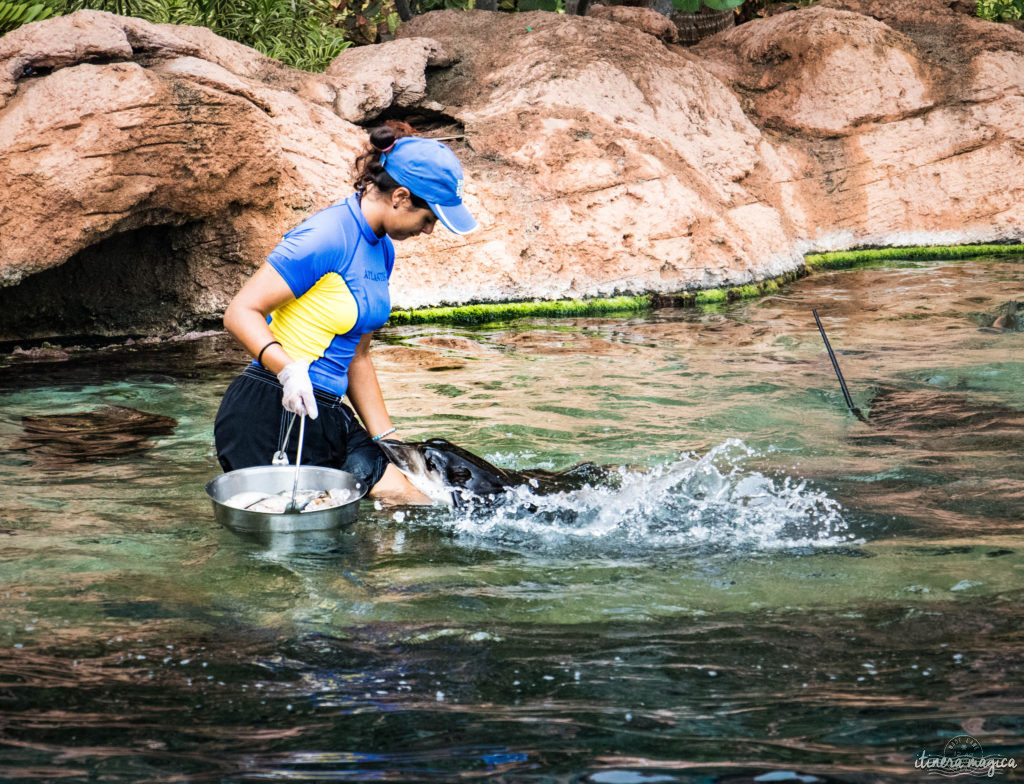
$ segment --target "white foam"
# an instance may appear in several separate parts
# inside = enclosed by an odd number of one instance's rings
[[[808,487],[805,480],[791,477],[771,478],[743,467],[743,462],[756,454],[737,439],[730,439],[701,457],[686,455],[648,471],[620,469],[615,482],[547,495],[539,495],[529,486],[511,488],[495,504],[472,499],[465,508],[452,510],[441,523],[458,535],[484,538],[525,547],[592,544],[602,549],[639,546],[662,549],[769,550],[847,545],[853,540],[839,504],[822,492]]]

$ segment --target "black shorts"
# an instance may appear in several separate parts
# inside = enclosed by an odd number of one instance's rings
[[[272,455],[279,447],[293,415],[282,407],[282,387],[274,374],[262,368],[250,365],[228,388],[222,399],[214,425],[217,458],[224,471],[271,464]],[[389,462],[385,455],[357,420],[352,410],[337,396],[314,390],[318,408],[318,418],[306,420],[301,464],[333,467],[352,473],[365,486],[371,488],[380,480]],[[286,449],[291,465],[295,464],[300,424],[296,420]]]

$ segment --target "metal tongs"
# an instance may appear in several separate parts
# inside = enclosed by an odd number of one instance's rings
[[[299,480],[301,465],[301,457],[304,439],[305,415],[301,418],[296,457],[296,467],[290,499],[283,513],[288,514],[299,513],[311,502],[312,498],[308,499],[300,505],[296,503],[296,496]],[[292,429],[298,414],[293,414],[285,433],[283,440],[279,448],[272,457],[271,464],[277,466],[289,466],[289,460],[285,450],[289,441]],[[246,507],[246,509],[266,499],[261,499]]]
[[[289,465],[289,459],[285,451],[285,449],[289,441],[291,432],[296,419],[298,415],[294,413],[288,425],[282,442],[279,448],[272,457],[271,465]]]
[[[300,418],[300,428],[296,456],[296,462],[295,473],[290,500],[285,509],[285,514],[298,513],[312,500],[308,499],[300,506],[296,504],[296,494],[299,482],[301,465],[301,457],[304,439],[305,419],[305,414]]]

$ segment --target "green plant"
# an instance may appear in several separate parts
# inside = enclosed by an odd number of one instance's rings
[[[170,22],[175,14],[174,6],[181,4],[162,0],[53,0],[53,5],[57,13],[65,14],[84,9],[107,11],[118,15],[142,18],[158,23]]]
[[[1001,22],[1024,19],[1024,0],[977,0],[976,16],[987,20]]]
[[[724,11],[736,8],[743,4],[743,0],[672,0],[672,5],[679,11],[687,13],[697,13],[702,5],[717,11]]]
[[[53,15],[53,10],[44,4],[17,3],[7,2],[0,0],[0,36],[20,26],[30,22],[45,19]]]
[[[222,36],[252,47],[293,67],[313,71],[322,71],[332,59],[351,44],[344,30],[334,26],[339,14],[329,0],[53,0],[57,13],[69,13],[86,8],[142,18],[152,22],[203,26]]]
[[[518,0],[517,5],[519,11],[525,11],[540,10],[552,12],[564,12],[564,4],[563,0]]]

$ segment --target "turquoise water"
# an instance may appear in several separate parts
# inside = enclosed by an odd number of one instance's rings
[[[246,360],[228,338],[115,346],[54,362],[11,359],[0,375],[0,779],[16,781],[327,781],[331,780],[569,782],[918,781],[914,758],[968,733],[989,753],[1024,760],[1021,702],[1024,475],[1024,335],[986,327],[985,316],[1007,300],[1024,300],[1021,260],[919,264],[817,274],[768,299],[707,310],[658,310],[642,318],[530,320],[482,328],[408,327],[383,332],[374,357],[390,408],[405,440],[442,436],[505,467],[561,469],[588,460],[610,469],[603,483],[543,497],[523,487],[494,509],[361,508],[357,525],[336,535],[248,541],[215,526],[202,485],[217,473],[211,425],[220,394]],[[22,418],[87,411],[112,404],[175,417],[178,426],[126,453],[72,461],[60,443],[27,440]],[[810,312],[818,307],[866,425],[848,415]]]

